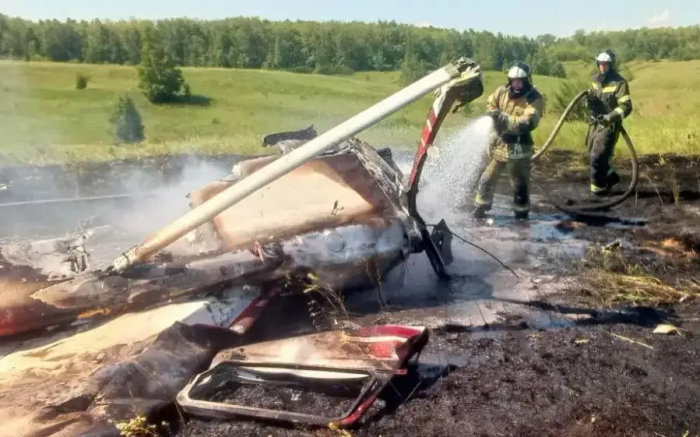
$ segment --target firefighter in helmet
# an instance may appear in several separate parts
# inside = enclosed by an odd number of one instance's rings
[[[620,182],[620,178],[612,164],[615,146],[619,138],[623,119],[629,116],[632,111],[632,102],[627,81],[617,72],[616,55],[612,50],[606,50],[595,57],[598,72],[593,76],[592,87],[588,93],[588,108],[590,112],[590,124],[587,140],[587,144],[589,151],[590,175],[590,191],[596,195],[608,194],[614,185]]]
[[[487,111],[494,121],[495,134],[489,145],[489,162],[480,179],[475,200],[475,205],[472,215],[476,218],[483,218],[492,205],[495,187],[503,171],[507,169],[513,191],[514,210],[516,219],[527,219],[530,207],[529,198],[531,163],[534,145],[532,131],[537,128],[543,111],[543,97],[533,85],[530,67],[525,62],[517,62],[509,69],[507,84],[501,86],[487,98]]]

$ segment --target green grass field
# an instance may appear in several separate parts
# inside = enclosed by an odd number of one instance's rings
[[[149,104],[137,89],[137,75],[135,67],[3,61],[0,65],[0,106],[3,134],[0,140],[0,159],[3,164],[32,162],[37,163],[114,159],[118,157],[154,155],[181,152],[230,153],[265,153],[260,144],[263,136],[271,132],[303,128],[313,123],[320,133],[363,110],[399,89],[397,73],[358,73],[352,76],[335,77],[252,70],[208,69],[184,68],[184,74],[194,93],[214,99],[209,106],[156,106]],[[626,124],[640,154],[663,153],[700,154],[694,121],[700,113],[700,61],[684,62],[634,63],[628,67],[635,111]],[[433,96],[427,96],[362,134],[362,138],[377,146],[415,147]],[[133,97],[143,117],[147,139],[143,144],[128,146],[113,146],[109,117],[115,102],[121,93],[127,93]],[[570,123],[563,128],[554,147],[582,150],[586,125]],[[556,91],[562,80],[546,77],[535,77],[535,84],[548,96]],[[536,134],[536,142],[543,143],[556,121],[556,114],[547,114]],[[440,139],[469,121],[460,114],[448,118]],[[496,88],[505,79],[502,73],[486,72],[486,93]],[[76,73],[87,74],[91,78],[87,89],[75,90]],[[589,73],[590,65],[567,65],[570,75]],[[482,110],[486,95],[472,104],[476,114]]]

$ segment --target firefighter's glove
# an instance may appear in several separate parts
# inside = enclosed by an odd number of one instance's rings
[[[495,109],[488,112],[487,115],[491,117],[494,122],[494,127],[497,132],[502,132],[506,127],[508,123],[508,117],[505,113],[504,115],[499,109]]]
[[[589,91],[586,96],[587,100],[587,104],[588,108],[593,109],[597,109],[602,105],[602,101],[601,100],[593,91]]]
[[[614,123],[616,117],[614,111],[610,113],[606,114],[600,118],[600,123],[605,126],[608,126]]]
[[[501,117],[501,111],[498,109],[492,109],[494,110],[490,110],[485,114],[488,116],[493,120],[495,129],[498,129],[499,118]]]

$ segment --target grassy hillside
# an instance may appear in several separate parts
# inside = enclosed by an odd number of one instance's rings
[[[312,124],[321,132],[357,113],[399,89],[397,73],[359,73],[352,76],[334,77],[254,70],[202,69],[187,68],[183,71],[194,93],[213,99],[208,106],[154,106],[149,104],[136,88],[137,76],[134,67],[44,63],[5,62],[0,62],[0,112],[3,134],[0,138],[0,159],[4,162],[44,162],[111,159],[117,156],[155,154],[186,151],[260,153],[266,151],[259,146],[262,136],[270,132],[302,128]],[[629,72],[636,113],[626,123],[640,153],[662,152],[697,153],[699,149],[693,122],[700,112],[700,61],[631,64]],[[376,145],[415,147],[431,100],[430,95],[388,119],[360,136]],[[144,120],[147,139],[146,144],[116,147],[112,145],[109,116],[120,93],[128,93],[134,98]],[[567,124],[554,147],[583,149],[584,124]],[[562,80],[547,77],[535,77],[536,85],[547,95],[553,95]],[[535,139],[541,143],[548,135],[556,120],[556,115],[546,115]],[[485,75],[487,92],[491,92],[505,78],[502,73],[489,72]],[[448,118],[442,137],[468,121],[462,114]],[[75,90],[75,78],[78,72],[91,77],[87,89]],[[567,65],[571,75],[589,73],[590,65]],[[476,112],[481,111],[486,95],[473,104]]]

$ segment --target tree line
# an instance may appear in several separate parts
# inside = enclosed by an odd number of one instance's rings
[[[642,29],[613,32],[575,33],[572,37],[560,38],[547,34],[536,37],[510,36],[484,31],[425,28],[391,22],[343,22],[274,21],[241,17],[207,21],[183,18],[162,20],[99,21],[54,20],[32,21],[0,15],[0,57],[17,59],[83,63],[139,65],[142,61],[144,37],[147,31],[177,66],[197,66],[285,70],[310,73],[339,74],[357,71],[383,71],[407,68],[418,71],[437,67],[458,56],[466,55],[476,58],[485,70],[502,70],[515,60],[527,60],[536,74],[565,77],[562,61],[590,60],[597,53],[611,46],[622,60],[700,59],[700,27]]]

